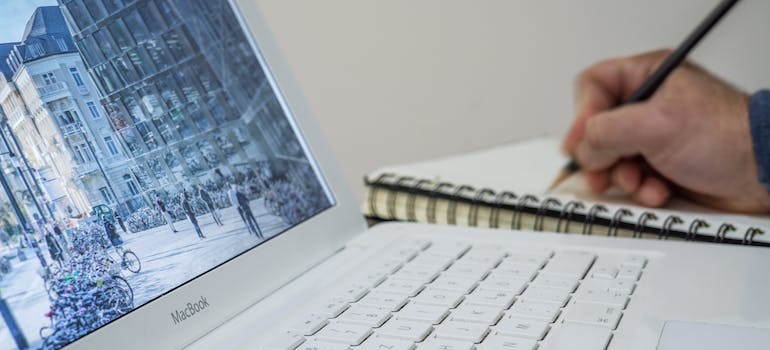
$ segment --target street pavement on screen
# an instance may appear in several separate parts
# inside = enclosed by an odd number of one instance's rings
[[[125,241],[124,248],[132,250],[141,259],[141,271],[136,274],[124,270],[121,275],[129,281],[134,293],[134,305],[137,307],[241,253],[253,247],[262,240],[250,233],[241,219],[235,207],[230,207],[219,211],[223,218],[223,226],[217,226],[210,213],[198,216],[198,221],[205,238],[199,239],[189,219],[173,223],[179,232],[175,233],[166,225],[137,233],[123,233],[118,226],[118,231]],[[40,328],[49,324],[49,319],[43,315],[49,310],[49,302],[40,273],[40,263],[33,253],[27,260],[20,263],[17,259],[13,260],[13,270],[0,281],[0,292],[8,303],[27,340],[33,347],[40,342],[39,335]],[[279,217],[268,213],[261,198],[251,202],[252,209],[265,238],[269,238],[287,229],[289,225]],[[0,346],[15,344],[4,323],[0,319]],[[48,253],[44,249],[43,253],[48,260]]]

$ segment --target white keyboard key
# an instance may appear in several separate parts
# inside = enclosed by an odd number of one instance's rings
[[[548,322],[553,322],[560,313],[560,307],[558,304],[537,302],[516,302],[506,313],[506,317],[517,318],[529,318],[550,321]]]
[[[401,279],[407,279],[420,281],[422,284],[426,284],[430,282],[435,279],[438,275],[438,268],[434,266],[434,267],[411,265],[407,265],[391,276],[394,278]]]
[[[577,278],[551,274],[543,273],[537,275],[535,279],[532,283],[533,286],[545,286],[559,289],[563,289],[569,292],[573,292],[576,288],[578,284]]]
[[[480,283],[480,288],[509,291],[515,294],[520,294],[524,289],[529,281],[530,280],[516,275],[501,274],[494,270],[486,279]]]
[[[407,294],[400,294],[388,293],[376,291],[372,291],[359,301],[358,304],[363,305],[370,306],[392,311],[396,311],[402,308],[408,300]]]
[[[635,285],[635,281],[631,279],[625,278],[618,278],[613,280],[587,279],[581,284],[581,288],[588,289],[593,289],[611,291],[618,291],[628,295],[632,294],[634,290]]]
[[[453,256],[455,258],[459,257],[470,249],[470,245],[466,243],[458,242],[435,242],[429,247],[424,251],[432,254],[441,254]]]
[[[506,250],[509,255],[525,254],[542,256],[546,258],[550,258],[554,253],[553,249],[542,247],[532,246],[526,247],[528,246],[517,246],[513,247],[506,247]]]
[[[405,244],[400,244],[397,246],[388,248],[382,252],[381,256],[389,256],[401,261],[406,261],[411,260],[419,254],[422,250],[422,248],[419,244],[415,245],[408,243]]]
[[[425,342],[418,344],[418,350],[474,350],[474,343],[467,341],[460,341],[451,339],[441,338],[428,338]]]
[[[429,286],[412,299],[414,302],[426,304],[445,306],[453,309],[456,306],[463,300],[464,292],[453,290],[446,290],[435,288]]]
[[[570,297],[570,292],[563,289],[557,289],[543,286],[531,285],[522,293],[519,299],[525,301],[533,301],[553,303],[559,304],[559,306],[564,306]]]
[[[611,332],[609,329],[578,324],[564,324],[552,328],[539,350],[561,350],[565,349],[574,350],[605,350],[611,338]]]
[[[290,329],[290,330],[298,333],[304,335],[308,336],[314,334],[328,323],[328,317],[324,315],[311,314],[294,324]]]
[[[313,339],[305,342],[300,345],[296,350],[348,350],[349,346],[346,344],[327,342],[317,340]]]
[[[541,265],[527,263],[527,264],[515,262],[510,262],[509,260],[505,260],[491,273],[506,275],[523,279],[530,281],[534,279],[541,267]]]
[[[364,325],[371,327],[380,327],[390,316],[390,312],[387,310],[374,307],[359,305],[353,305],[339,316],[337,319],[339,322],[352,323]]]
[[[464,303],[450,312],[449,320],[458,321],[479,323],[487,325],[495,324],[501,318],[503,314],[500,308],[481,305],[477,305],[466,303]]]
[[[530,339],[517,338],[504,335],[492,334],[485,339],[477,348],[479,350],[534,350],[537,346],[537,341]]]
[[[616,267],[607,265],[603,265],[599,266],[594,266],[591,270],[590,277],[598,279],[613,279],[617,276],[619,271]]]
[[[447,269],[443,274],[450,275],[455,275],[477,280],[481,280],[487,275],[490,270],[488,266],[472,264],[464,264],[458,261]]]
[[[577,323],[603,327],[613,330],[616,328],[620,320],[622,313],[618,307],[607,305],[592,303],[576,303],[571,305],[567,308],[563,317],[565,323]]]
[[[373,288],[385,281],[388,275],[388,273],[382,270],[373,270],[358,274],[354,274],[356,275],[351,279],[356,281],[362,285],[371,288]]]
[[[507,264],[530,265],[536,265],[538,269],[543,267],[551,256],[551,252],[545,253],[540,254],[532,252],[533,253],[525,252],[514,252],[509,255],[501,264]]]
[[[421,239],[414,239],[410,241],[413,246],[418,249],[422,251],[423,251],[429,248],[433,243],[427,240]]]
[[[638,267],[630,266],[622,266],[619,271],[618,276],[620,278],[627,278],[636,281],[640,278],[642,273],[642,269]]]
[[[495,328],[495,333],[521,338],[525,338],[537,340],[542,340],[549,328],[550,321],[510,317],[504,317],[497,325]]]
[[[326,316],[329,318],[334,318],[340,314],[349,307],[349,303],[347,301],[335,299],[322,304],[313,312],[316,314]]]
[[[431,284],[431,286],[436,288],[449,290],[453,290],[460,291],[466,294],[471,292],[477,285],[477,281],[472,279],[466,278],[462,276],[452,275],[446,275],[442,274],[435,280]]]
[[[596,255],[592,253],[577,251],[565,251],[563,252],[559,252],[550,260],[542,271],[544,273],[550,273],[554,274],[565,275],[582,279],[596,258]]]
[[[611,291],[619,291],[625,294],[629,295],[633,293],[635,285],[636,285],[635,280],[626,278],[617,278],[611,281],[608,286],[607,289]]]
[[[597,303],[615,306],[623,310],[626,306],[629,298],[624,292],[612,290],[608,290],[584,288],[581,286],[573,296],[573,301],[578,302],[586,302]]]
[[[332,322],[319,331],[314,338],[318,340],[324,341],[341,343],[351,345],[358,345],[371,334],[371,327],[355,324],[336,322]]]
[[[472,304],[493,306],[502,309],[508,308],[514,302],[516,293],[514,292],[498,290],[490,290],[479,288],[477,288],[474,292],[466,297],[467,303]]]
[[[404,262],[410,261],[417,257],[420,251],[416,249],[410,248],[399,249],[389,250],[383,253],[382,256],[388,256],[392,259],[397,260]]]
[[[294,332],[284,332],[273,337],[267,342],[266,349],[269,350],[293,350],[302,344],[305,340],[304,336],[298,333]]]
[[[339,289],[332,293],[335,299],[340,299],[352,303],[360,300],[363,296],[367,294],[370,288],[364,285],[355,284],[345,288]]]
[[[395,272],[403,266],[403,260],[390,258],[391,259],[384,259],[376,262],[371,266],[372,270],[380,271],[384,271],[388,274],[391,274]]]
[[[433,324],[437,324],[447,317],[449,308],[445,306],[439,306],[423,304],[412,302],[410,302],[396,314],[396,317],[400,319],[406,319],[429,322]]]
[[[496,244],[485,244],[474,244],[469,252],[475,254],[499,254],[504,256],[507,254],[506,247]]]
[[[505,256],[504,252],[499,251],[481,250],[472,249],[461,258],[457,261],[468,264],[473,264],[485,266],[491,269],[498,265],[502,261]]]
[[[455,339],[453,340],[469,341],[475,343],[480,342],[488,334],[489,328],[487,325],[454,321],[447,321],[436,327],[434,333],[436,338]]]
[[[645,267],[647,262],[647,258],[641,255],[629,255],[622,257],[620,260],[620,264],[626,266],[632,266],[640,268],[644,268]]]
[[[413,280],[396,279],[396,278],[391,277],[374,289],[374,291],[392,293],[405,295],[412,296],[416,295],[423,289],[423,285],[421,282]]]
[[[455,260],[455,257],[450,255],[438,254],[423,253],[415,258],[409,262],[408,266],[427,266],[434,267],[439,270],[444,270],[450,266]]]
[[[520,295],[518,299],[524,301],[539,301],[549,303],[559,304],[559,306],[564,306],[570,298],[570,292],[564,289],[558,289],[549,287],[537,286],[533,286],[531,285]]]
[[[390,318],[383,326],[376,330],[376,334],[381,337],[388,337],[401,339],[413,342],[417,342],[421,341],[427,337],[433,329],[432,322],[407,320],[396,318]]]
[[[421,251],[426,249],[432,244],[430,241],[422,239],[410,239],[406,240],[400,240],[388,247],[385,251],[387,253],[393,253],[397,251],[404,250],[410,250]]]
[[[416,348],[413,342],[399,339],[378,337],[376,336],[370,336],[364,343],[354,349],[359,350],[411,350]]]

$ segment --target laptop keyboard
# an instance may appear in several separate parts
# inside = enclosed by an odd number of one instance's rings
[[[267,349],[294,350],[409,350],[413,349],[460,350],[478,349],[553,350],[559,349],[582,350],[601,350],[607,348],[628,306],[647,261],[645,256],[542,248],[515,248],[491,245],[473,245],[457,242],[430,242],[417,240],[403,243],[381,255],[352,278],[355,283],[332,293],[328,301],[308,310],[307,315],[271,342]]]

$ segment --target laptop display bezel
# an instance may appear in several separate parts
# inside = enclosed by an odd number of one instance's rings
[[[90,349],[180,348],[192,342],[281,287],[311,267],[340,249],[354,236],[364,231],[366,226],[350,190],[305,101],[299,88],[280,53],[262,13],[255,2],[247,0],[229,0],[247,35],[284,108],[296,124],[333,197],[334,206],[207,273],[202,275],[71,344],[67,348]],[[209,305],[204,312],[175,325],[171,313],[201,299],[203,296]]]

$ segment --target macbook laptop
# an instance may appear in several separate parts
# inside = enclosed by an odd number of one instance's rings
[[[759,350],[768,344],[770,282],[765,271],[770,262],[770,252],[763,248],[437,226],[404,223],[382,224],[368,229],[335,162],[254,1],[200,0],[74,0],[44,1],[8,0],[1,3],[0,90],[2,149],[0,160],[5,208],[0,287],[0,349],[518,349],[654,349],[728,347]]]

